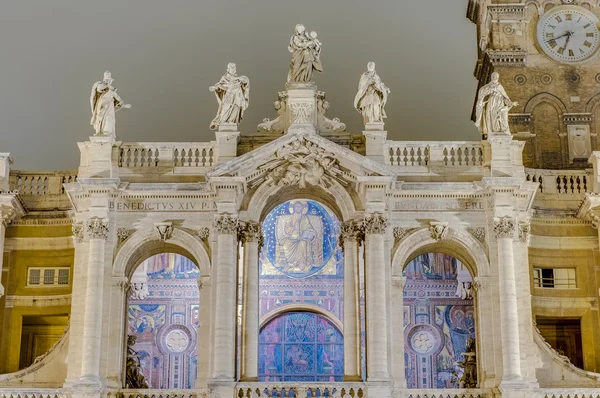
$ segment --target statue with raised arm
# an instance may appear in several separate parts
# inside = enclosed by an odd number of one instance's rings
[[[249,104],[249,79],[245,76],[238,76],[236,72],[236,67],[235,63],[229,63],[227,67],[227,71],[215,85],[209,87],[209,91],[214,92],[218,102],[218,110],[216,115],[210,125],[210,129],[216,129],[223,124],[239,124],[243,117],[244,112]]]
[[[476,106],[476,118],[475,123],[482,135],[487,135],[492,132],[509,134],[508,113],[510,109],[519,104],[516,102],[512,102],[503,87],[499,82],[499,73],[493,72],[491,76],[491,81],[479,89]]]
[[[115,137],[115,112],[122,108],[130,108],[131,104],[125,104],[117,93],[117,89],[111,85],[113,80],[109,71],[104,72],[103,80],[96,82],[93,86],[91,93],[90,101],[92,116],[90,124],[95,128],[95,135],[106,135]]]
[[[387,117],[384,109],[387,101],[388,95],[391,91],[382,81],[376,72],[374,62],[369,62],[367,66],[367,71],[362,74],[359,82],[358,91],[355,97],[354,106],[357,111],[362,114],[365,124],[372,123],[383,123],[383,119]]]
[[[287,80],[289,82],[311,82],[313,71],[323,71],[320,59],[321,47],[321,43],[317,37],[317,33],[313,31],[308,34],[305,29],[304,25],[298,24],[295,28],[295,34],[291,37],[288,49],[292,54],[292,58],[290,62],[290,67]]]

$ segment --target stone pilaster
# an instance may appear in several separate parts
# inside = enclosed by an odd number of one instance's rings
[[[242,332],[243,339],[241,380],[245,381],[258,381],[258,346],[259,324],[259,252],[263,237],[262,226],[259,222],[250,221],[244,223],[241,233],[241,237],[244,247],[244,257],[243,259],[244,269]]]
[[[365,217],[363,224],[365,236],[365,283],[367,350],[367,381],[389,381],[388,356],[389,352],[388,341],[388,332],[389,328],[387,316],[388,312],[387,279],[386,281],[387,270],[385,260],[385,236],[387,225],[387,217],[380,213],[374,213]]]
[[[404,346],[404,331],[403,292],[406,282],[406,278],[402,276],[392,276],[390,300],[391,330],[392,335],[390,340],[392,345],[391,350],[392,357],[391,361],[392,369],[392,378],[394,382],[394,387],[403,389],[407,387],[405,371]]]
[[[6,229],[9,224],[13,221],[16,215],[16,211],[11,207],[2,205],[0,208],[0,297],[4,296],[5,289],[1,282],[2,278],[3,261],[4,251],[4,245]]]
[[[360,226],[356,222],[351,220],[343,223],[341,227],[341,234],[340,239],[343,244],[344,254],[344,349],[344,381],[357,381],[361,380],[360,373],[360,334],[359,311],[359,304],[358,255],[358,240],[361,236]]]
[[[500,318],[503,366],[503,374],[502,385],[518,384],[522,382],[520,355],[518,312],[514,263],[513,240],[516,236],[517,221],[510,217],[496,217],[493,221],[493,229],[497,242],[499,277]]]
[[[213,348],[211,342],[211,312],[213,296],[212,291],[211,276],[200,276],[197,280],[199,292],[199,312],[198,341],[203,343],[202,348],[198,350],[198,372],[196,382],[196,389],[206,388],[211,377],[211,360]]]
[[[235,373],[236,322],[236,295],[237,282],[236,278],[237,264],[237,240],[239,229],[239,222],[236,215],[224,213],[217,216],[214,223],[214,227],[217,237],[217,256],[215,270],[216,274],[215,287],[216,291],[215,295],[213,363],[213,372],[212,377],[213,381],[233,382]]]
[[[100,364],[102,332],[102,318],[105,246],[109,231],[109,220],[105,218],[93,217],[86,221],[85,228],[89,243],[87,275],[85,298],[85,308],[83,320],[83,327],[81,377],[77,383],[82,386],[89,385],[101,386],[100,373]]]

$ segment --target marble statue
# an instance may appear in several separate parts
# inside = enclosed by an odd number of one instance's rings
[[[482,135],[486,135],[493,132],[500,133],[509,133],[508,114],[509,110],[519,104],[516,102],[512,102],[503,87],[499,82],[499,73],[493,72],[491,76],[491,82],[480,88],[477,99],[476,108],[476,118],[475,123]]]
[[[358,91],[355,97],[354,106],[357,111],[362,114],[365,124],[372,123],[383,123],[383,119],[387,117],[385,111],[385,107],[390,90],[381,80],[375,70],[375,62],[369,62],[367,66],[367,72],[363,73],[360,79],[359,84]]]
[[[236,72],[236,67],[235,63],[229,63],[227,67],[227,71],[215,85],[209,87],[209,91],[214,92],[219,105],[217,113],[210,125],[210,129],[217,129],[220,124],[239,124],[243,117],[244,112],[249,104],[249,94],[250,88],[248,76],[238,76]]]
[[[90,124],[95,128],[96,135],[106,135],[115,137],[115,112],[122,108],[130,108],[131,104],[125,104],[117,93],[117,89],[111,85],[113,81],[110,71],[106,71],[102,81],[99,81],[94,84],[91,92],[90,103],[92,112],[92,116]]]
[[[288,49],[292,54],[292,59],[290,63],[290,67],[287,80],[289,82],[311,82],[313,71],[323,71],[320,59],[321,47],[321,43],[318,39],[315,31],[310,32],[310,34],[306,32],[304,25],[298,24],[295,28],[295,34],[291,37]]]
[[[132,348],[136,343],[137,337],[134,335],[127,335],[127,347],[126,370],[126,388],[144,389],[149,388],[147,381],[142,371],[141,365],[138,353]]]

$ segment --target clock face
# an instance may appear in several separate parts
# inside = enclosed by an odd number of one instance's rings
[[[553,8],[541,18],[538,24],[537,34],[539,44],[544,52],[553,59],[562,62],[579,62],[587,59],[595,53],[599,44],[598,19],[590,12],[583,8],[575,6],[561,6]]]

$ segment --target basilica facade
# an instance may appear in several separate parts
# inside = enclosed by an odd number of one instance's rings
[[[600,317],[598,311],[600,155],[596,105],[600,96],[598,6],[597,1],[512,1],[469,0],[466,16],[476,25],[479,55],[474,75],[480,83],[471,116],[482,135],[478,141],[391,141],[385,128],[387,96],[391,93],[371,62],[360,78],[354,105],[365,121],[364,132],[347,132],[344,122],[326,117],[329,104],[315,82],[323,69],[319,36],[298,24],[288,46],[291,56],[287,81],[275,104],[276,116],[261,123],[254,134],[241,133],[238,127],[250,100],[249,77],[239,75],[233,62],[213,87],[219,109],[210,127],[216,130],[213,142],[120,142],[117,111],[130,107],[116,93],[109,71],[91,89],[92,137],[78,144],[82,156],[77,171],[27,172],[12,169],[9,152],[0,155],[0,398],[134,397],[357,397],[588,398],[600,396]]]

